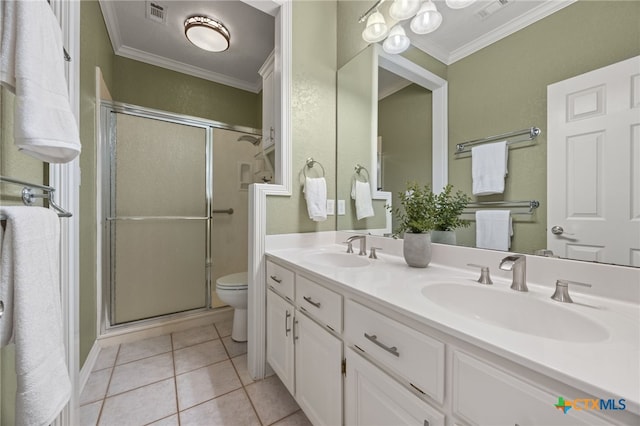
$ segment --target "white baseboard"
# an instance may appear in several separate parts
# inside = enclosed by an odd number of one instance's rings
[[[87,382],[99,355],[100,351],[100,347],[97,341],[95,341],[80,371],[78,379],[78,397],[81,395]]]

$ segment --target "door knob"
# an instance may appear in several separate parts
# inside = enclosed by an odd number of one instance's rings
[[[555,235],[575,235],[570,233],[565,233],[563,227],[561,226],[556,225],[551,228],[551,233]]]

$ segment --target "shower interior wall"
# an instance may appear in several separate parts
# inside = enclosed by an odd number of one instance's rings
[[[218,121],[229,124],[257,128],[261,128],[261,95],[245,91],[114,55],[98,1],[82,1],[81,8],[80,103],[81,116],[79,125],[83,148],[81,157],[82,184],[80,190],[80,352],[79,364],[83,365],[97,337],[97,236],[96,209],[97,190],[96,185],[96,151],[98,131],[95,127],[96,107],[95,67],[100,67],[105,82],[114,100],[160,110]]]

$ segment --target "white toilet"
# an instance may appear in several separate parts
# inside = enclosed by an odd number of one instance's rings
[[[221,301],[234,308],[234,313],[231,339],[237,342],[243,342],[247,341],[247,320],[248,290],[248,276],[247,272],[241,272],[222,276],[216,280],[216,292]]]

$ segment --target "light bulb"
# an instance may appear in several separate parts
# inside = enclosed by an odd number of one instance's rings
[[[393,4],[389,7],[389,15],[393,18],[398,21],[405,20],[415,15],[418,10],[420,6],[420,0],[394,0]]]
[[[393,27],[389,33],[389,35],[383,44],[383,48],[385,52],[392,54],[398,54],[403,52],[410,46],[410,41],[401,25],[398,24]]]
[[[442,22],[442,15],[438,12],[434,3],[430,0],[424,2],[413,20],[411,22],[410,26],[412,31],[417,34],[426,34],[434,31],[439,27]]]
[[[383,16],[380,12],[377,11],[371,14],[367,20],[366,28],[362,31],[362,37],[366,42],[370,43],[374,43],[382,40],[387,35],[388,29]]]
[[[450,8],[453,9],[461,9],[466,7],[470,5],[476,1],[474,0],[445,0],[446,5]]]

